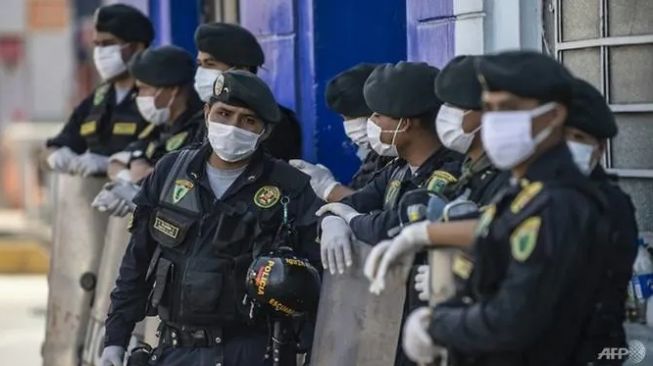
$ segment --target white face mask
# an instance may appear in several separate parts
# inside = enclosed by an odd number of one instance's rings
[[[476,133],[480,130],[481,126],[469,133],[464,132],[462,124],[463,124],[464,116],[469,112],[458,108],[446,105],[442,105],[440,108],[436,118],[436,129],[441,142],[447,148],[462,154],[466,154],[472,143]]]
[[[364,146],[368,144],[367,131],[366,123],[367,119],[366,117],[361,117],[356,119],[346,120],[343,123],[346,134],[357,146]]]
[[[145,120],[156,125],[161,125],[169,121],[170,115],[170,107],[176,96],[176,91],[172,96],[166,107],[158,109],[155,104],[155,98],[160,94],[161,90],[160,88],[154,96],[136,96],[136,102],[138,110]]]
[[[375,152],[381,156],[396,157],[398,156],[398,152],[395,143],[396,138],[397,134],[405,131],[407,129],[399,130],[402,124],[403,120],[401,118],[395,130],[382,130],[371,118],[367,120],[367,135],[370,145]],[[383,143],[381,140],[381,134],[385,132],[386,133],[393,133],[392,140],[390,144]]]
[[[596,148],[594,145],[576,142],[574,141],[567,141],[567,145],[572,155],[574,162],[582,173],[588,176],[594,168],[597,163],[592,161],[593,155]]]
[[[197,68],[194,81],[194,88],[203,102],[208,102],[213,93],[213,86],[216,79],[221,74],[221,70],[209,69],[201,66]]]
[[[119,45],[112,45],[110,46],[97,46],[94,48],[93,57],[95,66],[100,76],[104,80],[108,80],[123,73],[127,70],[127,66],[123,60],[121,52],[123,46]]]
[[[258,134],[239,128],[214,121],[208,121],[208,139],[216,155],[226,162],[236,162],[246,159],[254,153],[258,145],[259,140],[262,134]]]
[[[535,152],[537,145],[547,138],[554,128],[550,125],[539,132],[537,136],[532,137],[532,119],[541,115],[555,108],[555,103],[551,102],[529,111],[507,111],[485,112],[482,117],[481,137],[485,151],[491,161],[497,168],[505,170],[513,168],[530,157]]]

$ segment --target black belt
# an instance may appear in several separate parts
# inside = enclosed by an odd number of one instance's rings
[[[212,347],[220,345],[224,342],[223,335],[223,331],[222,327],[199,328],[175,327],[162,322],[159,328],[160,345],[175,347],[190,347],[194,348],[203,347]]]

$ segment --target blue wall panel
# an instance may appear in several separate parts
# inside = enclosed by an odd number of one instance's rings
[[[324,98],[325,85],[334,75],[356,64],[363,62],[381,63],[386,62],[397,62],[406,58],[406,11],[404,1],[390,0],[332,0],[314,2],[314,40],[317,160],[330,168],[343,181],[347,182],[361,163],[355,155],[355,148],[346,137],[342,125],[342,118],[327,108]]]
[[[406,13],[407,19],[407,56],[410,61],[423,61],[440,68],[444,66],[455,54],[454,44],[455,28],[455,18],[453,14],[453,0],[440,0],[436,1],[424,0],[408,0]]]

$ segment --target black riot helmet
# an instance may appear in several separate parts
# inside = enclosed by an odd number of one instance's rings
[[[320,279],[318,271],[305,259],[296,256],[290,248],[283,247],[258,256],[249,267],[246,278],[246,290],[248,295],[262,308],[266,310],[273,316],[290,317],[299,317],[313,311],[317,308],[320,290]]]

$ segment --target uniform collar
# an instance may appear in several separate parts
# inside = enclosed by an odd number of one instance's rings
[[[221,198],[223,200],[229,196],[237,192],[243,187],[256,182],[263,175],[265,162],[264,154],[260,148],[253,154],[245,170],[228,189]],[[206,172],[206,164],[210,156],[213,152],[212,148],[209,143],[204,143],[199,149],[198,153],[189,164],[187,174],[194,180],[202,186],[211,191],[210,186]]]
[[[416,185],[420,185],[422,183],[431,176],[434,170],[438,169],[443,163],[442,159],[448,150],[442,146],[434,152],[417,170],[414,174],[410,174],[410,170],[408,166],[407,162],[404,161],[405,165],[408,170],[407,174],[411,177],[411,179]]]

